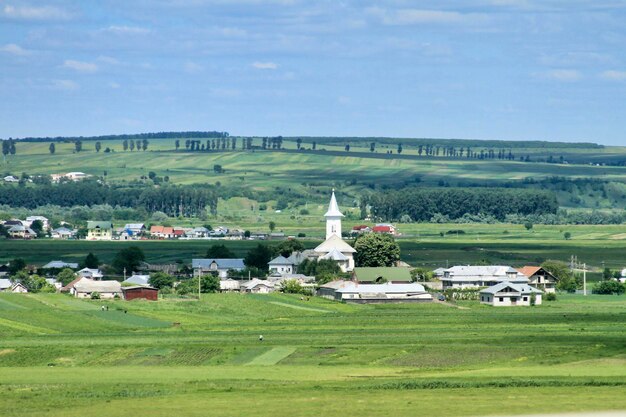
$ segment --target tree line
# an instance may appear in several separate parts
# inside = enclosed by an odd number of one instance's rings
[[[180,131],[176,132],[158,132],[131,134],[110,135],[92,136],[68,136],[46,137],[26,137],[18,139],[12,138],[8,140],[18,140],[22,142],[74,142],[78,140],[87,141],[123,140],[164,139],[187,138],[221,138],[230,136],[228,132],[212,131]]]
[[[369,206],[370,212],[374,217],[389,221],[429,221],[436,215],[446,216],[451,219],[461,218],[465,215],[489,215],[502,222],[509,214],[528,215],[556,214],[559,205],[554,194],[546,191],[527,190],[523,189],[477,188],[467,189],[449,188],[445,189],[435,188],[411,188],[394,191],[379,192],[362,198],[362,214],[365,206]]]
[[[208,208],[214,214],[217,210],[218,197],[214,187],[210,185],[179,186],[175,185],[168,185],[157,188],[147,186],[109,185],[94,181],[85,181],[54,184],[38,184],[28,187],[0,186],[0,205],[32,209],[47,205],[53,205],[62,207],[104,205],[132,208],[142,208],[149,212],[160,211],[172,217],[182,216],[187,217],[203,215]]]

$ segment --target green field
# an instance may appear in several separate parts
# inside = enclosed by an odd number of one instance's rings
[[[316,298],[303,302],[297,296],[221,294],[203,296],[203,301],[115,302],[80,301],[63,295],[0,295],[0,416],[133,416],[148,413],[157,416],[270,416],[353,416],[421,415],[444,416],[505,415],[578,411],[626,410],[626,299],[622,296],[560,296],[557,301],[531,308],[497,309],[466,301],[462,309],[440,304],[402,305],[347,305]],[[101,304],[109,304],[109,311],[100,311]]]

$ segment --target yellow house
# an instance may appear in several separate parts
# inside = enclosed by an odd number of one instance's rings
[[[109,221],[88,221],[87,224],[88,233],[87,234],[87,240],[112,240],[112,223]]]

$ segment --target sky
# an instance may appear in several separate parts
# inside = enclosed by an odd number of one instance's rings
[[[0,137],[96,135],[164,131],[210,130],[227,131],[232,135],[335,136],[368,136],[566,141],[586,141],[612,145],[626,144],[626,0],[426,0],[414,1],[392,0],[82,0],[0,0]]]

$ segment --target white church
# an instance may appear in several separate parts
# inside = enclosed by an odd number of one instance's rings
[[[342,227],[341,220],[344,215],[340,212],[333,189],[329,205],[328,210],[325,214],[326,222],[326,237],[325,241],[312,250],[306,250],[302,252],[294,252],[287,258],[279,256],[269,262],[268,266],[271,274],[275,276],[283,276],[294,274],[299,264],[305,259],[316,260],[329,259],[335,261],[339,266],[342,272],[350,272],[355,268],[354,254],[357,251],[342,239]]]
[[[343,272],[351,272],[354,268],[354,253],[357,251],[342,239],[342,227],[341,220],[344,215],[340,212],[333,189],[328,209],[324,216],[326,220],[326,240],[314,249],[314,251],[319,260],[324,259],[330,259],[336,261]]]

